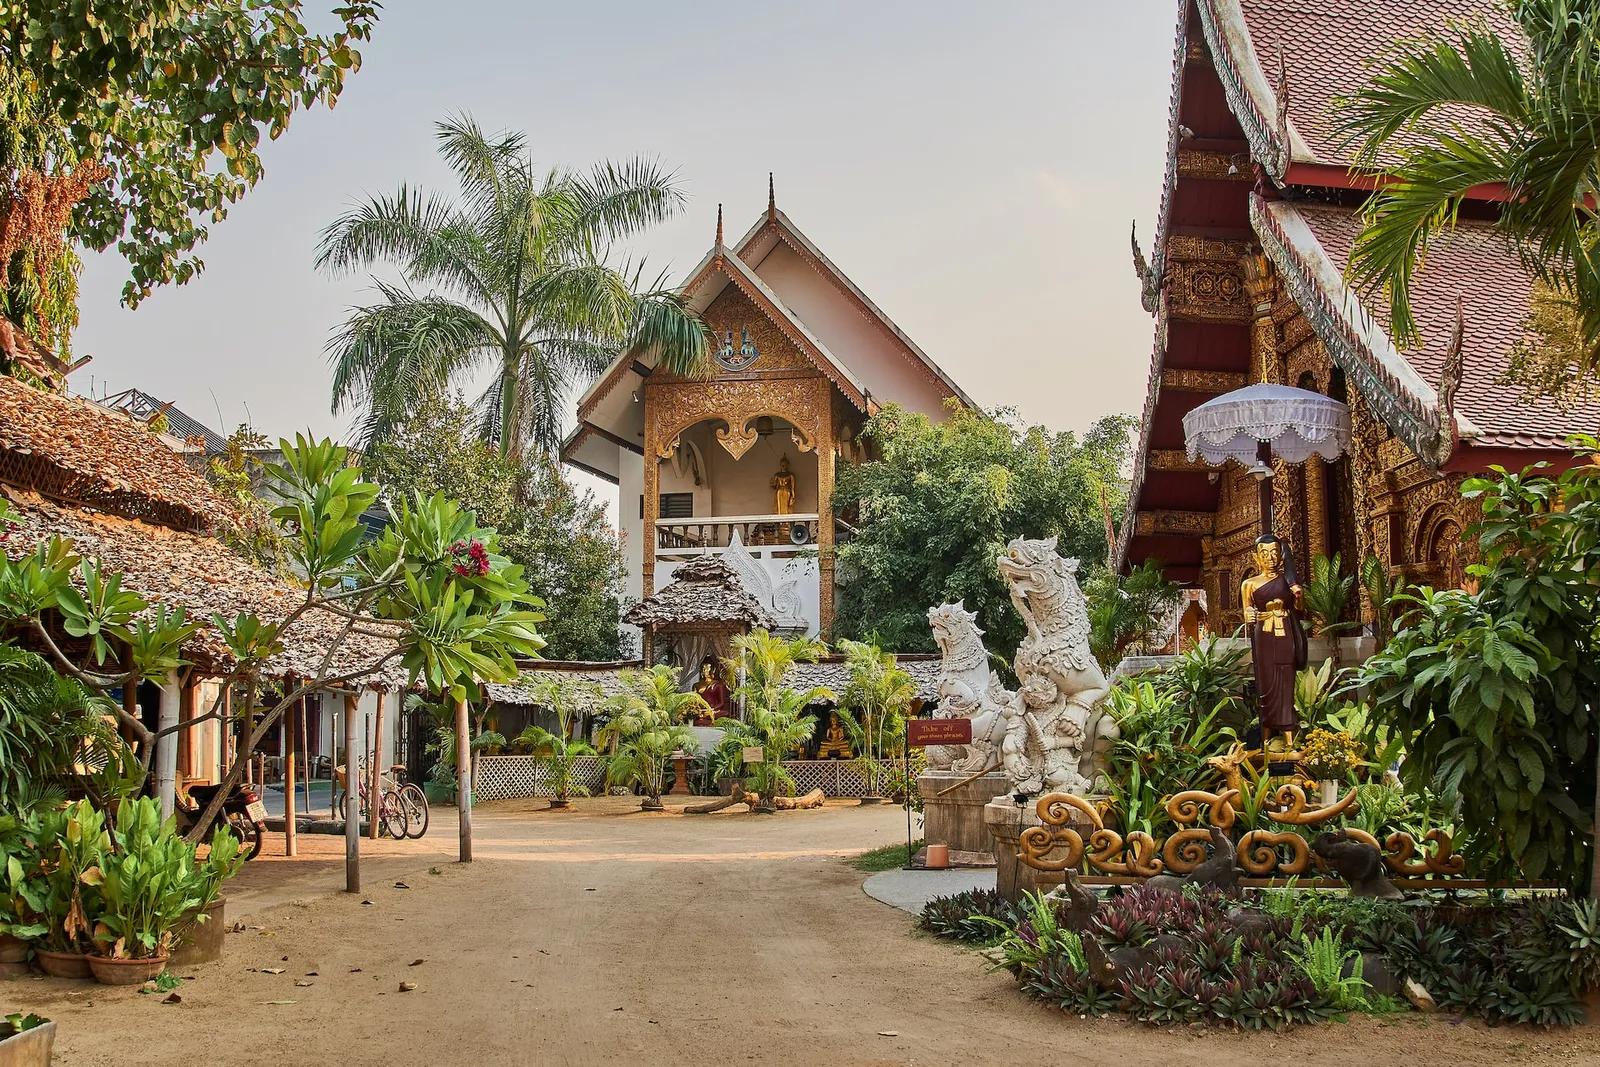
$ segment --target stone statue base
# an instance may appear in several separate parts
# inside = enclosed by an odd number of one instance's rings
[[[929,843],[949,845],[953,865],[967,866],[993,865],[993,842],[984,818],[984,807],[996,797],[1006,795],[1010,788],[1005,776],[997,771],[963,783],[967,776],[950,772],[929,772],[918,777],[917,786],[923,800],[924,840]],[[957,786],[942,797],[936,794],[953,786]]]
[[[983,818],[991,837],[997,872],[997,890],[1004,899],[1015,902],[1031,891],[1048,892],[1065,882],[1062,873],[1039,871],[1021,862],[1017,855],[1020,835],[1027,828],[1043,825],[1036,812],[1037,797],[1031,797],[1023,804],[1018,805],[1010,794],[995,797],[983,809]],[[1094,828],[1085,817],[1074,811],[1074,827],[1087,841]]]

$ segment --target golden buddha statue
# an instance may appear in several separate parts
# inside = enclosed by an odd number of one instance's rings
[[[837,714],[830,713],[828,726],[823,739],[820,743],[817,755],[819,759],[849,759],[852,755],[851,746]]]
[[[730,714],[730,693],[728,688],[716,674],[714,660],[708,656],[702,661],[700,677],[694,688],[694,692],[704,700],[710,709],[709,715],[703,715],[704,722],[697,721],[695,725],[711,725],[716,719]]]
[[[779,469],[769,483],[774,493],[774,514],[787,515],[794,512],[797,498],[797,484],[795,476],[791,471],[787,454],[781,457]]]
[[[1267,534],[1257,540],[1255,551],[1256,574],[1245,579],[1240,586],[1241,602],[1251,645],[1253,670],[1258,694],[1262,747],[1267,753],[1292,753],[1298,721],[1295,705],[1295,679],[1307,660],[1307,638],[1301,622],[1302,588],[1287,575],[1284,547],[1276,537]]]

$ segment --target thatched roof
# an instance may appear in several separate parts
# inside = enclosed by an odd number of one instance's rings
[[[670,583],[654,595],[635,604],[624,615],[624,622],[652,629],[726,624],[760,628],[774,628],[777,621],[746,588],[736,573],[718,556],[702,556],[677,568]]]
[[[519,682],[511,684],[489,684],[485,687],[494,703],[540,707],[542,702],[534,687],[545,679],[593,682],[600,690],[598,697],[591,692],[574,700],[579,711],[590,711],[623,689],[621,678],[623,671],[642,669],[641,661],[598,663],[564,661],[546,663],[522,671]],[[802,691],[822,685],[841,696],[849,682],[849,671],[842,656],[828,656],[816,663],[796,663],[784,678],[784,685]],[[919,697],[930,702],[936,700],[941,661],[937,654],[917,654],[897,655],[898,664],[916,681]]]
[[[235,511],[211,486],[156,434],[124,413],[111,411],[90,402],[37,389],[11,377],[0,375],[0,482],[35,490],[49,498],[177,529],[202,531],[233,520]]]
[[[190,619],[208,623],[185,645],[185,654],[204,672],[226,673],[235,664],[209,620],[213,612],[229,619],[242,612],[252,613],[268,623],[282,620],[303,601],[305,592],[249,563],[215,538],[47,501],[36,493],[5,487],[20,525],[4,539],[3,548],[12,559],[30,554],[38,542],[54,534],[72,539],[80,556],[99,559],[104,566],[122,572],[122,586],[169,608],[183,607]],[[337,643],[345,621],[327,611],[312,610],[301,616],[283,636],[284,650],[266,665],[271,676],[315,677],[326,650]],[[379,661],[395,646],[382,635],[383,625],[374,621],[357,625],[367,633],[349,633],[331,660],[329,674],[342,675]],[[405,672],[392,660],[382,673],[354,684],[391,689],[404,685]]]
[[[546,661],[535,667],[522,669],[517,682],[504,684],[488,683],[484,687],[493,703],[540,707],[544,704],[535,687],[550,681],[577,683],[573,690],[573,704],[579,712],[590,712],[624,689],[621,679],[622,671],[643,669],[642,660],[608,662]]]

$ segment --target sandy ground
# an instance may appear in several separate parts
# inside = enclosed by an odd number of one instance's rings
[[[164,1005],[160,996],[43,979],[6,984],[7,1003],[59,1021],[58,1065],[340,1063],[344,1065],[567,1064],[873,1064],[1176,1063],[1233,1067],[1243,1061],[1344,1067],[1441,1063],[1472,1065],[1600,1063],[1600,1028],[1549,1033],[1414,1016],[1303,1028],[1282,1036],[1153,1029],[1116,1020],[1082,1021],[1029,1001],[973,954],[912,932],[912,918],[861,893],[862,876],[840,857],[896,840],[904,832],[899,809],[839,805],[815,812],[697,817],[634,814],[624,800],[596,800],[571,813],[548,813],[531,804],[493,805],[478,812],[478,861],[469,868],[438,860],[448,819],[409,856],[394,842],[370,866],[363,896],[341,894],[336,855],[297,864],[260,863],[233,892],[248,928],[229,935],[224,960],[182,972],[181,1004]]]

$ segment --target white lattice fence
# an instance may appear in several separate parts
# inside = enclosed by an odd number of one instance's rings
[[[826,795],[832,797],[861,797],[867,794],[867,783],[855,761],[831,760],[784,760],[784,766],[795,779],[797,794],[804,794],[820,787]],[[895,760],[879,761],[887,773],[895,767]],[[880,788],[883,780],[880,776]]]
[[[547,769],[533,756],[504,755],[479,757],[477,769],[477,800],[489,800],[552,796]],[[605,771],[603,762],[599,757],[577,757],[574,761],[574,780],[594,794],[602,792]]]

